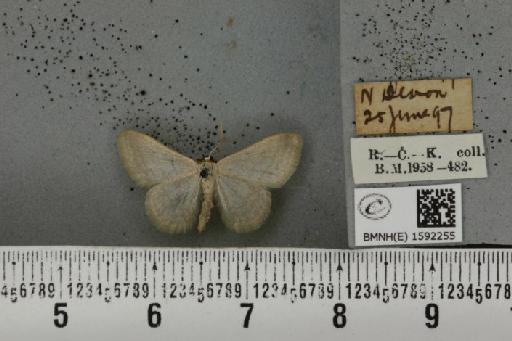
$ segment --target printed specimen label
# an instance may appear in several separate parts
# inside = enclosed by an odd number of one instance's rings
[[[472,178],[487,178],[486,154],[482,134],[460,134],[456,135],[432,135],[371,138],[351,138],[351,158],[354,182],[357,184],[436,180]]]

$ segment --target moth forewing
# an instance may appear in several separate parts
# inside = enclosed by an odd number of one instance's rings
[[[198,172],[198,166],[195,161],[165,146],[154,139],[146,135],[133,130],[126,130],[119,134],[117,141],[118,151],[122,162],[130,178],[139,186],[144,188],[148,188],[162,182],[180,178],[186,175],[191,175]]]
[[[303,140],[300,135],[293,133],[282,133],[270,136],[254,144],[219,161],[217,165],[217,169],[220,174],[232,176],[244,179],[267,188],[279,188],[284,185],[295,171],[300,161],[303,144]]]

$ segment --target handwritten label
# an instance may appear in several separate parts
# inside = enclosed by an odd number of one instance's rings
[[[360,83],[356,83],[354,87],[355,91],[355,112],[356,130],[358,135],[407,133],[430,132],[445,132],[469,130],[473,129],[472,100],[472,82],[470,78],[464,79],[426,80]]]
[[[470,178],[487,178],[486,156],[482,134],[458,134],[456,135],[429,135],[371,138],[351,138],[351,157],[354,182],[358,184],[369,183],[379,183]]]
[[[461,184],[447,184],[443,185],[384,188],[356,188],[354,195],[355,211],[355,246],[362,246],[429,244],[462,242],[462,205]]]

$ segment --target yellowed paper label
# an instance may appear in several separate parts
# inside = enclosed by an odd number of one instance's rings
[[[356,130],[358,135],[383,134],[394,134],[428,132],[445,132],[469,130],[473,129],[472,96],[472,82],[470,78],[463,79],[425,80],[360,83],[354,84],[355,94],[355,114]]]

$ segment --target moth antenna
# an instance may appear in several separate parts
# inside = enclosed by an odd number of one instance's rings
[[[219,140],[216,143],[214,147],[209,153],[207,159],[209,160],[211,159],[213,154],[220,150],[220,146],[223,142],[224,143],[225,138],[222,123],[220,123],[218,127]]]

